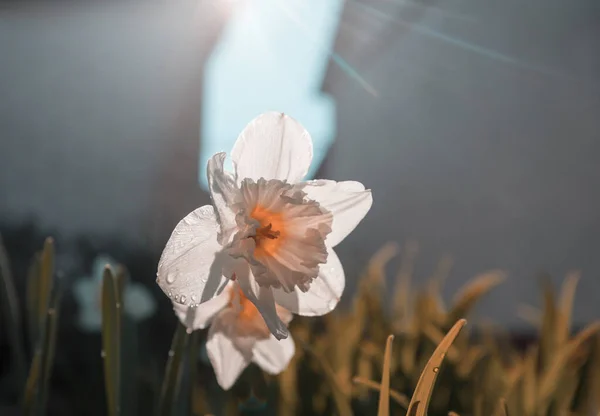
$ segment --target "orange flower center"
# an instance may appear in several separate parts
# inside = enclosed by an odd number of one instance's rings
[[[273,212],[259,205],[252,210],[250,216],[261,224],[257,230],[254,238],[256,245],[254,256],[259,259],[267,256],[273,256],[280,248],[285,238],[285,220],[281,213]]]
[[[237,296],[237,300],[239,303],[239,309],[236,324],[236,332],[243,336],[255,336],[261,338],[267,338],[270,336],[270,332],[263,319],[260,313],[253,303],[245,296],[240,287],[231,290],[229,306],[233,308],[234,297]]]
[[[241,288],[237,288],[237,293],[239,301],[241,308],[238,316],[240,320],[246,321],[250,321],[255,319],[259,314],[259,312],[255,306],[244,294]],[[232,293],[232,299],[234,295],[235,297],[235,293]]]

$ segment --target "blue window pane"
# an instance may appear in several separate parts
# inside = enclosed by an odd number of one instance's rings
[[[240,7],[234,13],[207,64],[205,72],[200,157],[200,184],[207,190],[206,162],[215,152],[224,151],[229,153],[238,135],[249,121],[265,111],[281,111],[295,118],[305,126],[311,134],[314,144],[314,160],[308,175],[312,177],[322,162],[335,136],[335,103],[331,97],[319,92],[333,45],[336,31],[342,8],[342,0],[254,0],[236,5],[227,1],[228,7]]]

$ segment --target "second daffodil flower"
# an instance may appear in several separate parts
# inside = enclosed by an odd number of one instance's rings
[[[324,315],[336,307],[345,285],[343,268],[333,248],[351,232],[368,212],[372,204],[371,192],[360,183],[352,181],[338,182],[327,180],[302,181],[312,161],[312,141],[310,135],[299,122],[282,113],[270,112],[259,116],[249,123],[238,138],[231,153],[234,172],[224,170],[225,153],[215,154],[208,163],[207,173],[213,205],[202,206],[189,214],[176,226],[165,247],[158,265],[157,282],[174,303],[193,307],[216,297],[224,290],[230,280],[237,281],[245,297],[256,306],[271,333],[279,340],[288,337],[287,326],[278,315],[276,304],[295,314],[307,316]]]
[[[271,333],[254,304],[248,300],[237,283],[231,281],[218,296],[196,307],[191,307],[180,304],[174,304],[174,309],[179,319],[189,330],[202,329],[210,325],[206,347],[207,354],[216,376],[218,383],[224,390],[228,390],[235,382],[244,369],[252,362],[256,364],[267,373],[275,375],[281,372],[287,367],[295,352],[295,344],[291,337],[281,340],[276,339]],[[281,320],[287,325],[292,320],[292,313],[276,305],[276,311]]]

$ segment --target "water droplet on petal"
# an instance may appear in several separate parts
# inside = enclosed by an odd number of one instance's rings
[[[181,295],[180,300],[181,303],[185,305],[187,299],[185,295]]]
[[[441,353],[441,359],[444,359],[446,355],[446,353]]]
[[[201,278],[201,282],[204,283],[206,283],[208,279],[207,276],[205,276]]]
[[[196,295],[192,295],[191,297],[191,301],[195,303],[197,301],[197,297]]]
[[[168,297],[171,298],[173,297],[173,294],[170,290],[168,293]]]
[[[438,373],[439,371],[439,367],[434,367],[433,370],[434,373]]]
[[[179,296],[177,293],[174,297],[174,300],[177,302],[179,302]]]
[[[174,275],[172,274],[168,274],[166,278],[166,282],[169,284],[170,284],[174,283],[175,279]]]

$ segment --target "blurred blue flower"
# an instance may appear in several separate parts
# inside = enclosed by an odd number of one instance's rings
[[[79,312],[77,323],[80,329],[86,332],[99,332],[101,329],[102,318],[101,307],[101,296],[103,272],[106,265],[109,265],[114,271],[118,265],[116,261],[107,255],[100,255],[94,260],[91,276],[85,276],[77,280],[74,285],[73,290],[74,295],[79,304]],[[148,318],[154,314],[157,307],[156,302],[149,290],[143,284],[135,282],[127,282],[124,289],[124,312],[132,319],[137,322]]]

